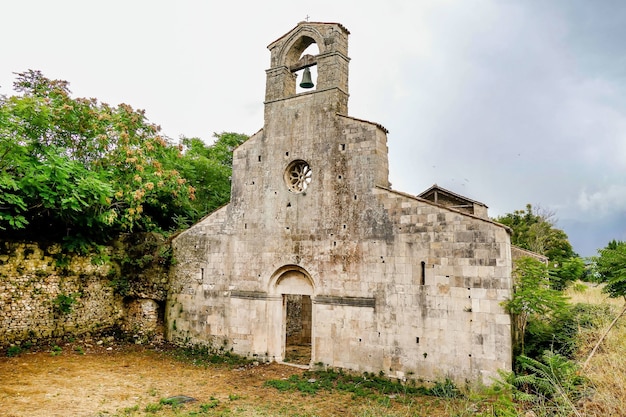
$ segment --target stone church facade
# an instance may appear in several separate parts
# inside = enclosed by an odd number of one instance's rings
[[[309,347],[305,364],[321,364],[363,372],[383,373],[396,378],[479,380],[489,384],[498,369],[511,369],[511,322],[500,303],[511,296],[511,247],[508,229],[483,215],[478,215],[390,189],[388,178],[387,131],[381,125],[348,116],[348,30],[338,23],[303,22],[269,45],[272,66],[267,71],[264,127],[234,151],[231,201],[174,239],[175,261],[166,309],[167,337],[173,342],[210,345],[264,360],[284,361],[291,342]],[[317,67],[316,89],[296,93],[296,72],[311,66]],[[319,49],[319,55],[301,55],[314,42]],[[287,311],[295,305],[297,313]]]

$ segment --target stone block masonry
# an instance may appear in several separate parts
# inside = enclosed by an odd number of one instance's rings
[[[96,334],[115,327],[129,332],[140,341],[157,335],[163,314],[162,304],[167,286],[167,271],[149,267],[141,276],[126,277],[130,283],[123,295],[119,292],[115,281],[120,279],[119,266],[113,262],[95,263],[92,255],[63,254],[60,245],[5,241],[0,243],[0,348],[24,342],[35,342],[52,338],[78,336],[88,333]],[[109,254],[114,248],[105,248]]]
[[[475,214],[390,189],[386,129],[380,125],[348,116],[348,86],[347,29],[336,23],[303,22],[270,45],[271,67],[267,72],[264,127],[234,151],[231,202],[175,238],[173,245],[175,259],[166,308],[167,337],[174,342],[225,346],[238,353],[268,360],[284,361],[288,344],[294,341],[310,344],[310,362],[362,372],[382,372],[394,378],[477,380],[489,384],[499,369],[511,369],[511,323],[500,302],[511,296],[511,248],[508,228],[490,221],[484,211]],[[321,53],[305,61],[317,65],[317,89],[296,95],[293,68],[298,68],[304,50],[315,42]]]
[[[0,265],[0,346],[6,346],[16,342],[66,336],[98,331],[111,327],[121,321],[124,309],[121,297],[115,295],[113,287],[109,285],[106,276],[109,268],[92,265],[90,258],[77,256],[70,257],[60,256],[60,249],[57,245],[43,246],[32,243],[3,242],[1,246]]]

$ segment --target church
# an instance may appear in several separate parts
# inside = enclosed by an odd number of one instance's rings
[[[208,345],[260,360],[333,367],[362,372],[383,373],[391,378],[435,380],[447,377],[458,382],[469,380],[489,384],[499,369],[512,369],[511,320],[501,304],[512,296],[510,230],[488,218],[486,206],[435,186],[418,196],[391,189],[388,177],[387,130],[379,124],[348,115],[348,30],[339,23],[302,22],[268,46],[272,58],[267,71],[263,127],[234,151],[231,201],[178,236],[173,243],[175,260],[166,308],[166,337],[175,343]],[[313,43],[318,47],[315,55],[304,53]]]

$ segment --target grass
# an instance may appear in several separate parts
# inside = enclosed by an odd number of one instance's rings
[[[253,361],[225,350],[219,349],[215,349],[203,346],[193,346],[191,347],[181,347],[168,351],[167,354],[178,361],[196,366],[207,367],[212,365],[223,364],[233,366],[244,366],[253,362]]]
[[[580,405],[584,415],[593,416],[616,416],[625,415],[624,404],[626,404],[626,386],[624,382],[626,374],[626,322],[624,316],[610,332],[586,369],[582,371],[583,375],[591,380],[594,392],[592,398]],[[606,309],[611,313],[600,316],[597,326],[581,328],[579,335],[580,343],[577,358],[580,363],[584,361],[596,342],[623,305],[623,299],[611,299],[605,294],[601,292],[601,287],[593,284],[584,284],[587,288],[582,292],[580,287],[573,287],[568,293],[572,303],[580,302],[598,305]]]

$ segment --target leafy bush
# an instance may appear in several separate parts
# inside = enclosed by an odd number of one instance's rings
[[[103,241],[121,233],[137,231],[168,231],[185,227],[228,201],[230,194],[230,180],[233,149],[248,138],[244,135],[230,133],[216,134],[216,143],[208,147],[200,139],[184,139],[180,145],[175,145],[160,133],[160,127],[148,121],[143,112],[125,104],[113,107],[93,99],[73,98],[66,81],[47,79],[41,72],[29,70],[18,75],[13,88],[20,94],[10,97],[0,96],[0,220],[0,229],[21,238],[44,237],[57,240],[67,236],[69,246],[80,249],[84,242]]]
[[[524,403],[534,410],[542,414],[546,413],[553,416],[562,416],[581,415],[577,409],[576,403],[588,393],[589,381],[580,374],[577,364],[563,356],[546,350],[540,359],[535,359],[522,355],[518,357],[521,371],[517,373],[511,372],[502,372],[500,378],[496,383],[501,387],[510,390],[517,401]]]
[[[22,349],[21,347],[17,345],[13,345],[8,348],[6,354],[7,357],[13,357],[18,356],[22,353]]]
[[[562,293],[551,288],[549,277],[548,266],[531,257],[523,257],[515,261],[513,295],[511,299],[504,302],[503,304],[507,311],[511,314],[514,354],[525,354],[525,344],[527,327],[537,320],[551,320],[563,313],[567,307],[566,299]]]

